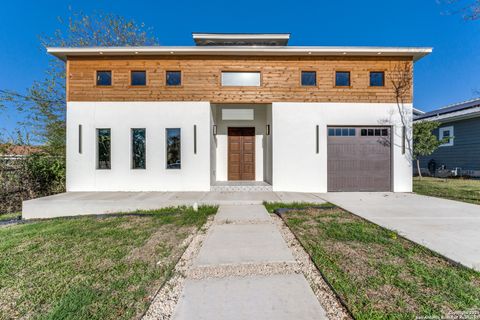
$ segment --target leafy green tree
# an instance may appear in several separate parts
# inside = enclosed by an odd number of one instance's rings
[[[419,157],[431,155],[440,145],[446,142],[450,138],[439,140],[432,132],[439,127],[440,123],[433,121],[420,121],[413,124],[413,157],[416,161],[418,173],[420,178],[422,178],[422,176],[420,168]]]
[[[65,63],[52,57],[43,79],[35,81],[25,92],[21,92],[0,88],[0,106],[10,105],[26,115],[25,120],[21,125],[27,127],[32,134],[32,142],[44,144],[48,153],[59,156],[65,156],[65,120],[66,104]],[[42,47],[54,46],[65,47],[110,46],[133,46],[154,45],[158,43],[156,38],[152,34],[152,30],[144,25],[115,14],[105,14],[97,13],[90,15],[72,12],[67,20],[59,19],[60,27],[50,36],[39,37]]]

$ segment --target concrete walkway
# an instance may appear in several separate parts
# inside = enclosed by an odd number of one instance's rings
[[[323,199],[335,204],[353,213],[384,227],[398,232],[405,237],[466,266],[480,271],[480,206],[466,203],[408,193],[330,193],[322,195]]]
[[[22,207],[22,219],[47,218],[92,214],[98,214],[156,209],[171,206],[200,204],[223,205],[238,205],[261,204],[265,201],[298,202],[309,202],[320,203],[325,202],[317,194],[309,193],[283,192],[218,192],[213,191],[209,192],[70,192],[24,201]]]
[[[176,307],[173,319],[178,320],[189,319],[229,319],[233,320],[268,319],[326,319],[326,314],[303,275],[292,272],[290,266],[296,262],[290,250],[265,209],[262,205],[220,206],[214,222],[200,251],[193,263],[195,278],[187,278],[179,301]]]

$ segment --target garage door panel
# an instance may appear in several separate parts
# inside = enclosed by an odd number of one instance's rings
[[[386,127],[359,127],[355,129],[355,135],[345,136],[339,136],[331,135],[329,130],[327,154],[328,160],[328,191],[391,191],[391,157],[390,128]],[[373,136],[361,135],[361,129],[367,129],[365,132],[376,133],[383,132],[384,136]]]

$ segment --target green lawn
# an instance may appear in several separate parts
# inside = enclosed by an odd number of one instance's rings
[[[454,264],[425,248],[400,237],[395,233],[359,218],[339,208],[331,208],[291,211],[284,214],[284,220],[306,249],[316,265],[338,294],[345,302],[356,319],[414,319],[418,316],[439,316],[452,311],[467,310],[480,307],[480,273]]]
[[[333,205],[329,203],[318,203],[296,202],[292,202],[288,203],[280,202],[264,202],[263,204],[269,213],[273,213],[276,209],[286,208],[291,209],[302,209],[314,207],[325,207],[323,208],[333,207]]]
[[[8,220],[17,219],[22,214],[19,212],[14,213],[0,214],[0,221],[4,221]]]
[[[198,213],[189,208],[184,207],[142,212],[142,216],[98,217],[85,217],[70,219],[61,218],[0,228],[0,319],[129,319],[136,318],[144,312],[150,303],[149,297],[169,278],[172,270],[185,248],[181,244],[184,239],[204,224],[208,216],[216,212],[216,207],[200,207]]]
[[[476,204],[480,204],[480,180],[464,179],[443,179],[427,177],[422,178],[414,177],[413,184],[413,188],[414,192],[424,195],[444,198]]]

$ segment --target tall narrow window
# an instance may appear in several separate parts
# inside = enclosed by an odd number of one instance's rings
[[[78,128],[78,150],[79,154],[82,154],[82,125],[79,125]]]
[[[167,160],[166,158],[167,164],[167,169],[181,169],[181,128],[170,128],[166,130],[166,147]]]
[[[304,86],[317,86],[316,71],[302,71],[301,74],[301,85]]]
[[[335,86],[340,87],[349,87],[350,85],[350,72],[346,71],[337,71],[335,75]]]
[[[145,86],[146,84],[146,71],[131,71],[131,85],[134,86]]]
[[[96,76],[96,85],[99,86],[111,86],[112,84],[112,76],[111,71],[107,71],[103,70],[104,71],[97,71]]]
[[[131,129],[132,149],[132,169],[146,169],[146,130],[142,128],[142,129]]]
[[[101,129],[97,129],[97,169],[111,169],[111,130],[108,128]]]
[[[181,71],[167,71],[166,74],[166,85],[169,86],[180,86],[181,84]]]

